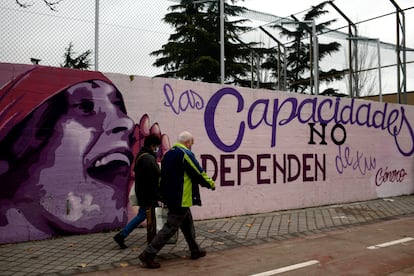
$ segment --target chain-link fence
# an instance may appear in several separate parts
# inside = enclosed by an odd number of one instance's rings
[[[57,11],[52,11],[41,1],[21,1],[32,5],[24,9],[13,0],[5,0],[0,2],[0,17],[2,22],[0,48],[0,62],[21,63],[30,63],[38,60],[41,65],[60,66],[64,61],[65,50],[72,42],[74,51],[79,54],[92,49],[92,62],[99,71],[147,76],[153,76],[162,72],[162,68],[153,67],[156,57],[149,54],[153,51],[159,50],[174,30],[162,21],[170,6],[178,3],[174,0],[153,0],[149,1],[125,0],[120,1],[64,0],[56,6]],[[278,45],[274,38],[286,46],[289,42],[270,26],[281,20],[279,17],[250,10],[242,16],[248,20],[253,30],[240,36],[244,42],[259,42],[262,47],[277,49]],[[348,57],[347,24],[318,35],[319,42],[338,41],[342,46],[341,50],[332,56],[328,56],[318,65],[323,69],[347,70],[348,66]],[[395,40],[384,42],[380,36],[382,87],[383,93],[396,93],[398,85],[396,75],[397,67]],[[364,62],[360,64],[358,69],[369,74],[372,84],[364,81],[365,87],[360,87],[361,95],[379,93],[378,68],[378,58],[375,40],[360,41],[363,46],[361,52],[365,52]],[[259,67],[264,60],[257,60],[257,67],[252,66],[252,87],[256,87],[259,82],[275,82],[275,88],[283,90],[280,84],[284,74],[276,75]],[[395,25],[395,10],[391,9],[389,14],[363,22],[356,22],[359,36],[370,37],[363,31],[373,26]],[[414,51],[406,51],[407,91],[414,91]],[[405,9],[407,40],[414,35],[414,26],[410,23],[414,17],[414,9]],[[344,93],[349,90],[346,73],[343,81],[336,83],[334,87]],[[328,19],[342,19],[339,14],[330,8]],[[304,0],[304,7],[298,7],[298,11],[309,7]],[[321,79],[321,91],[327,87]],[[299,19],[303,18],[303,13],[294,15]],[[406,47],[414,46],[411,39]],[[100,20],[96,25],[96,18]],[[95,39],[96,34],[99,39]]]
[[[99,1],[99,12],[96,13],[95,0],[65,0],[56,5],[57,11],[52,11],[41,1],[24,1],[33,4],[26,8],[19,7],[14,0],[6,0],[0,2],[0,16],[2,23],[0,49],[0,61],[14,63],[30,63],[32,59],[38,59],[41,65],[58,66],[64,62],[65,49],[72,41],[74,51],[79,54],[89,50],[93,51],[91,62],[95,62],[94,57],[95,51],[98,56],[98,71],[151,76],[161,73],[161,69],[151,66],[156,58],[149,55],[152,51],[160,49],[162,45],[166,43],[171,32],[170,27],[161,20],[172,2],[165,0],[137,1],[133,0],[111,1]],[[95,17],[99,17],[97,49],[95,43]]]
[[[351,88],[354,96],[358,91],[358,96],[378,95],[379,92],[385,93],[396,93],[398,89],[397,68],[397,34],[396,13],[392,6],[386,13],[350,24],[334,7],[327,4],[325,8],[329,13],[315,21],[316,24],[331,20],[337,20],[331,27],[317,33],[319,43],[329,43],[334,41],[341,44],[340,51],[323,58],[319,64],[319,68],[325,71],[332,69],[343,72],[343,80],[331,83],[326,83],[323,78],[319,78],[319,93],[328,88],[333,88],[336,92],[349,95]],[[298,7],[301,12],[285,18],[270,15],[266,18],[263,14],[247,13],[246,16],[257,21],[253,30],[243,35],[243,40],[246,44],[250,42],[258,42],[264,47],[274,49],[275,53],[281,51],[283,60],[283,49],[294,42],[292,38],[288,39],[281,34],[280,29],[273,26],[277,25],[294,31],[298,24],[303,24],[304,15],[310,10],[309,6]],[[405,65],[406,71],[405,79],[407,91],[414,91],[414,5],[403,8],[405,19],[406,51],[406,61]],[[283,66],[278,76],[272,75],[271,71],[257,70],[256,66],[253,70],[253,86],[258,86],[260,82],[275,82],[275,87],[280,90],[284,89]],[[355,74],[350,83],[350,61]],[[311,25],[308,21],[306,24],[310,30],[307,40],[311,37]],[[305,72],[310,80],[310,88],[312,84],[311,72]],[[403,34],[400,29],[400,43]],[[349,36],[355,36],[354,39],[349,40]],[[296,19],[302,23],[294,23]],[[259,64],[265,60],[258,60]],[[356,31],[351,25],[355,25]],[[402,52],[399,57],[401,61]]]

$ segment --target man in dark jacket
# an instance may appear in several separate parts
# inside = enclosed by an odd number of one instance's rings
[[[151,134],[145,138],[144,145],[137,155],[134,168],[135,176],[135,193],[137,197],[138,205],[140,207],[138,213],[118,234],[114,236],[114,239],[122,249],[128,248],[127,247],[124,242],[125,238],[140,224],[147,218],[147,242],[150,243],[156,234],[155,213],[155,207],[158,206],[159,194],[159,185],[160,169],[156,159],[156,154],[161,143],[161,138],[154,134]]]
[[[160,264],[154,261],[156,255],[161,249],[176,232],[180,228],[189,247],[191,254],[191,259],[197,259],[206,255],[206,252],[200,248],[196,241],[194,225],[190,208],[193,205],[201,205],[199,189],[199,185],[214,190],[215,188],[215,183],[203,170],[191,150],[194,140],[191,133],[184,131],[178,136],[178,141],[164,156],[161,163],[161,180],[160,185],[161,199],[168,207],[169,211],[166,223],[151,242],[139,256],[140,261],[145,264],[147,268],[159,268]]]

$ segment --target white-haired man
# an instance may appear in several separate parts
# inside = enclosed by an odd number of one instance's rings
[[[199,189],[199,185],[210,189],[215,190],[215,183],[205,172],[201,167],[191,150],[194,140],[193,135],[187,131],[183,131],[178,135],[178,140],[168,152],[164,156],[161,162],[161,177],[160,186],[161,200],[168,206],[169,210],[167,222],[152,241],[139,256],[140,261],[148,268],[159,268],[160,264],[154,260],[156,255],[167,242],[176,232],[180,228],[189,247],[191,254],[190,259],[197,259],[206,255],[206,251],[202,250],[197,243],[195,239],[195,232],[193,220],[190,208],[193,205],[201,205]]]

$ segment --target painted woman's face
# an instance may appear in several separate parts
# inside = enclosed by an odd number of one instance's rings
[[[32,178],[25,184],[21,185],[20,196],[25,197],[38,197],[42,211],[41,215],[50,225],[63,232],[80,232],[90,230],[106,229],[115,224],[126,223],[126,209],[127,187],[132,156],[131,151],[131,135],[133,131],[133,121],[127,116],[121,95],[114,86],[102,81],[79,83],[65,91],[68,103],[68,111],[57,120],[54,132],[47,146],[41,151],[39,162],[31,167],[30,175],[39,175],[38,181]]]

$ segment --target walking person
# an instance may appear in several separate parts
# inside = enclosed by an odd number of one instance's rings
[[[147,218],[147,242],[150,243],[156,234],[155,211],[155,207],[158,206],[159,194],[159,190],[160,168],[155,158],[162,140],[156,134],[151,134],[145,138],[143,147],[137,155],[134,168],[135,176],[135,192],[139,208],[138,214],[116,235],[113,238],[118,245],[123,249],[128,248],[125,244],[125,238],[139,225]]]
[[[154,261],[156,255],[168,241],[176,232],[180,228],[189,247],[191,254],[190,259],[197,259],[206,255],[206,251],[202,250],[197,243],[195,237],[195,230],[192,215],[190,209],[192,205],[201,205],[199,189],[199,185],[210,189],[215,190],[215,183],[205,172],[201,167],[191,150],[194,140],[193,136],[189,131],[185,131],[179,134],[178,140],[168,152],[164,156],[161,162],[161,178],[160,185],[161,201],[166,204],[169,210],[167,221],[152,241],[139,256],[140,261],[148,268],[159,268],[160,264]]]

